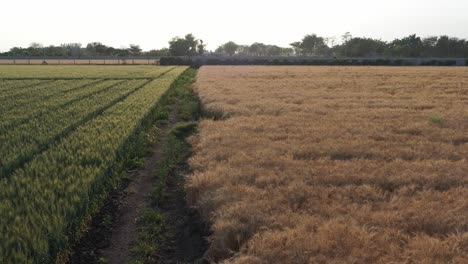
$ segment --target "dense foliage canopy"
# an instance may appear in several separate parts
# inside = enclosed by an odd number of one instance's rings
[[[28,48],[14,47],[7,52],[0,54],[4,56],[61,56],[68,57],[101,56],[125,57],[130,56],[183,56],[206,55],[253,56],[296,56],[345,57],[438,57],[443,58],[468,57],[468,40],[445,36],[431,36],[423,38],[415,34],[391,41],[362,37],[354,37],[348,32],[340,37],[322,37],[315,34],[306,35],[299,41],[291,43],[289,47],[282,47],[258,42],[248,45],[239,44],[233,41],[226,42],[213,51],[206,51],[206,45],[202,40],[198,39],[192,34],[188,34],[183,37],[175,37],[168,42],[169,48],[154,49],[144,52],[139,45],[130,44],[128,48],[116,48],[97,42],[92,42],[83,47],[81,43],[69,43],[58,46],[44,46],[39,43],[32,43]]]

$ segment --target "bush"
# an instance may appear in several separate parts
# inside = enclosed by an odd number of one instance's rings
[[[175,126],[171,131],[171,133],[175,136],[179,138],[184,138],[193,133],[197,128],[197,123],[195,122],[183,122],[185,123],[180,123]]]
[[[289,57],[282,58],[260,57],[210,57],[206,58],[194,57],[162,57],[160,61],[160,65],[184,65],[198,68],[204,65],[331,65],[354,66],[359,66],[363,65],[368,66],[415,66],[419,65],[424,66],[453,66],[457,65],[457,61],[452,59],[448,60],[427,60],[419,62],[411,59],[361,59],[331,59],[303,58]],[[465,63],[468,67],[468,59]]]
[[[192,59],[188,57],[162,57],[160,60],[160,65],[166,66],[169,65],[177,65],[192,66]]]
[[[377,59],[375,63],[375,65],[391,65],[391,61],[387,59]]]
[[[456,64],[456,60],[444,60],[446,61],[441,61],[443,67],[444,66],[455,66]]]
[[[438,115],[434,115],[430,117],[430,121],[432,124],[439,125],[439,126],[443,124],[444,121],[443,117],[442,117]]]

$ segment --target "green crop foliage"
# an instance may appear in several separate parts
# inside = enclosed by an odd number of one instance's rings
[[[171,66],[161,66],[157,67],[148,65],[140,66],[125,66],[121,65],[117,66],[108,66],[104,67],[96,65],[92,65],[81,67],[66,65],[56,66],[58,65],[49,65],[51,66],[39,65],[29,66],[25,67],[21,65],[0,65],[0,78],[16,78],[20,79],[27,78],[101,78],[136,78],[155,77],[173,67]]]
[[[30,159],[39,151],[44,148],[70,131],[119,101],[125,98],[148,82],[143,80],[134,80],[125,82],[107,89],[103,89],[101,93],[97,93],[92,96],[69,105],[57,111],[53,111],[47,115],[43,115],[37,118],[30,119],[25,123],[10,129],[0,135],[0,141],[4,142],[2,149],[0,149],[0,155],[2,157],[3,170],[0,170],[0,177],[5,176],[6,172],[10,171]]]
[[[153,111],[162,95],[166,93],[173,82],[187,68],[154,67],[154,71],[159,73],[149,78],[133,78],[123,81],[106,81],[93,83],[79,80],[75,87],[86,86],[72,91],[75,96],[60,92],[52,95],[43,104],[31,99],[31,110],[26,103],[19,104],[28,114],[8,125],[0,127],[0,137],[2,141],[2,147],[0,151],[0,164],[3,171],[4,166],[18,161],[11,171],[5,170],[5,176],[0,178],[0,247],[0,263],[50,263],[76,239],[80,228],[88,216],[93,212],[104,197],[112,181],[118,174],[116,170],[126,154],[127,146],[132,144],[132,138]],[[20,87],[30,81],[0,81],[0,90],[5,89],[13,99],[22,94],[12,92],[13,87]],[[4,88],[3,84],[10,85],[10,89]],[[30,82],[31,88],[38,83]],[[49,85],[63,80],[59,80],[48,83]],[[50,92],[44,88],[43,93]]]
[[[3,130],[16,124],[20,123],[24,123],[27,119],[36,118],[53,110],[57,110],[75,102],[86,98],[104,90],[120,82],[124,82],[124,80],[110,80],[106,81],[98,80],[99,81],[85,82],[80,86],[71,91],[64,92],[46,99],[33,97],[30,97],[28,101],[21,100],[17,99],[9,101],[4,105],[8,105],[9,110],[2,111],[2,120],[0,120],[0,130]],[[27,108],[21,107],[27,104]],[[80,83],[82,81],[75,81]]]

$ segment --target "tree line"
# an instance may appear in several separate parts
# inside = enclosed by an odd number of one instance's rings
[[[267,45],[260,43],[255,43],[251,45],[239,45],[231,41],[224,44],[216,49],[217,53],[233,56],[306,56],[329,57],[411,57],[415,58],[420,57],[443,57],[450,58],[459,57],[464,58],[468,57],[468,40],[445,36],[435,36],[423,38],[415,34],[391,41],[384,41],[377,39],[361,37],[354,37],[348,32],[339,38],[327,38],[312,34],[307,35],[299,41],[290,44],[291,47],[279,47],[275,45]]]
[[[123,57],[127,57],[132,56],[137,57],[160,56],[169,56],[169,49],[165,48],[158,50],[143,51],[139,45],[130,44],[128,48],[114,48],[114,47],[105,45],[99,42],[92,42],[83,47],[81,43],[68,43],[57,46],[53,45],[47,46],[34,42],[28,48],[14,47],[8,51],[0,54],[0,56],[15,56],[38,57],[48,56],[57,57],[95,57],[100,56]]]
[[[468,40],[446,36],[433,36],[423,38],[415,34],[389,41],[384,41],[377,39],[361,37],[354,37],[348,32],[339,37],[326,38],[313,34],[306,35],[301,40],[291,43],[289,47],[284,47],[256,42],[249,45],[243,45],[230,41],[221,45],[213,51],[206,50],[206,45],[201,39],[197,39],[193,34],[188,34],[183,37],[174,37],[169,42],[168,48],[155,49],[144,52],[139,45],[130,44],[128,48],[115,48],[96,41],[83,46],[79,43],[70,43],[57,46],[43,46],[38,43],[32,43],[28,48],[14,47],[7,52],[0,54],[4,56],[70,56],[74,57],[95,56],[113,56],[117,57],[140,56],[193,56],[197,55],[216,56],[306,56],[329,57],[434,57],[450,58],[459,57],[468,58]]]

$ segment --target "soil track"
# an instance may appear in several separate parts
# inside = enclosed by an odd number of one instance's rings
[[[166,222],[164,235],[166,243],[162,245],[158,256],[158,263],[165,264],[172,264],[189,263],[204,264],[209,263],[205,258],[205,253],[209,245],[207,238],[209,235],[209,228],[203,221],[197,210],[188,206],[186,200],[186,194],[184,189],[185,181],[185,175],[191,173],[188,165],[185,161],[183,164],[179,164],[177,168],[171,173],[168,176],[166,188],[166,195],[164,201],[158,208],[162,212]]]
[[[102,256],[110,263],[125,263],[130,260],[131,254],[132,244],[135,240],[137,236],[137,221],[143,210],[149,206],[148,197],[151,193],[153,185],[152,175],[163,156],[162,144],[165,140],[167,133],[165,130],[160,141],[152,147],[152,155],[148,158],[143,167],[134,172],[131,178],[133,179],[128,186],[122,199],[121,207],[119,209],[117,221],[115,223],[112,234],[110,238],[110,246],[102,251]]]
[[[152,175],[163,156],[163,143],[166,139],[169,128],[163,128],[160,139],[156,144],[151,147],[151,156],[147,158],[144,166],[130,173],[127,179],[123,180],[121,189],[111,192],[107,201],[99,214],[94,217],[89,230],[77,246],[71,258],[70,263],[76,264],[87,263],[98,263],[100,259],[104,259],[109,263],[127,263],[131,258],[131,250],[134,242],[137,236],[137,221],[142,211],[149,206],[148,196],[151,194],[153,183]]]
[[[144,166],[130,173],[128,177],[123,180],[120,188],[111,192],[105,204],[101,210],[93,219],[89,230],[80,242],[74,249],[69,262],[75,264],[88,263],[104,263],[121,264],[130,262],[133,258],[132,250],[138,235],[138,220],[144,210],[151,207],[150,198],[155,181],[154,174],[158,167],[163,163],[164,155],[164,146],[167,142],[171,130],[178,122],[179,100],[177,97],[172,108],[167,125],[159,127],[158,140],[151,148],[151,155],[146,160]],[[206,263],[203,257],[208,245],[206,238],[208,234],[207,228],[197,211],[187,205],[184,187],[185,181],[184,175],[189,172],[189,168],[185,160],[167,175],[166,194],[165,198],[156,209],[161,212],[165,220],[165,224],[163,233],[164,241],[158,244],[159,250],[156,263]],[[187,153],[186,158],[191,154]]]

